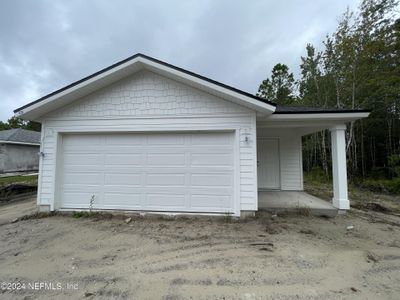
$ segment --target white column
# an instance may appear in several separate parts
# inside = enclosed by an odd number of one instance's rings
[[[338,125],[331,128],[331,141],[332,155],[333,189],[333,206],[341,210],[346,210],[350,209],[350,203],[348,199],[347,175],[346,160],[346,144],[345,135],[346,125]]]

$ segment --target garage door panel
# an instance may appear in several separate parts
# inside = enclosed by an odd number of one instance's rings
[[[185,208],[185,200],[186,198],[184,194],[175,194],[155,193],[150,193],[146,195],[146,206],[158,209],[162,209],[166,208],[171,209],[171,208],[180,209]]]
[[[211,166],[213,167],[218,166],[231,166],[233,165],[232,156],[230,153],[193,153],[195,154],[191,154],[190,160],[191,166]]]
[[[217,153],[224,154],[230,154],[230,155],[234,153],[232,149],[232,151],[226,149],[226,145],[225,148],[221,146],[219,147],[214,147],[210,148],[210,146],[195,146],[193,145],[191,149],[189,147],[189,152],[192,154],[197,154],[195,153],[202,154],[219,154]]]
[[[104,166],[102,165],[71,165],[67,166],[64,166],[63,170],[65,175],[65,173],[74,173],[93,174],[98,174],[99,172],[103,172],[104,168]]]
[[[123,185],[105,185],[103,190],[104,194],[108,193],[117,194],[123,194],[127,195],[132,194],[144,194],[146,189],[141,186]]]
[[[63,180],[65,185],[72,184],[81,184],[79,185],[85,184],[94,185],[98,185],[102,184],[103,176],[102,174],[96,173],[90,173],[84,172],[86,173],[69,172],[65,172]]]
[[[161,146],[165,147],[169,145],[175,146],[176,145],[182,145],[182,147],[185,143],[185,139],[186,135],[177,133],[179,134],[171,135],[166,135],[152,134],[148,135],[147,140],[147,144],[150,146],[154,145],[159,146]]]
[[[86,145],[89,146],[93,145],[97,145],[97,146],[102,144],[103,137],[100,135],[89,135],[83,134],[81,135],[66,135],[63,139],[63,145],[64,149],[68,150],[70,148],[76,148],[80,149],[81,147]]]
[[[233,212],[234,168],[233,133],[208,133],[165,133],[137,134],[126,133],[120,134],[67,135],[63,140],[63,163],[61,207],[66,208],[88,208],[91,197],[95,195],[96,208],[113,209],[125,209],[167,211],[218,212]],[[97,143],[95,149],[91,142]]]
[[[175,154],[184,154],[189,151],[191,151],[190,147],[182,147],[175,145],[174,147],[170,146],[172,147],[162,146],[146,147],[146,153],[149,154],[168,154],[166,155]]]
[[[219,195],[221,196],[209,195],[200,195],[194,194],[192,195],[191,196],[191,206],[193,209],[197,209],[201,211],[205,209],[205,208],[212,209],[215,211],[220,211],[222,212],[227,211],[231,208],[231,204],[232,200],[231,196]]]
[[[219,145],[224,146],[233,144],[233,140],[230,135],[225,134],[227,133],[222,132],[220,133],[214,133],[211,135],[208,133],[201,133],[193,134],[191,137],[191,143],[192,145],[201,146],[212,146],[214,147]]]
[[[63,146],[65,153],[78,154],[94,154],[98,153],[99,146],[100,147],[102,147],[102,145],[85,145],[85,146],[80,148],[77,146],[72,147],[68,148]]]
[[[230,187],[195,187],[195,186],[190,188],[190,193],[193,194],[203,195],[207,195],[214,196],[212,195],[219,196],[228,195],[232,195],[232,192]]]
[[[144,154],[143,156],[143,154],[139,152],[140,153],[117,153],[105,154],[105,162],[104,162],[106,166],[116,166],[114,165],[121,166],[128,166],[126,167],[134,166],[138,166],[143,165]]]
[[[88,208],[93,195],[93,193],[76,191],[73,192],[69,191],[65,191],[63,195],[63,207],[70,208]],[[95,199],[95,201],[93,207],[95,207],[101,200],[97,194],[94,199]]]
[[[192,173],[199,174],[212,174],[224,172],[230,173],[233,172],[234,168],[230,166],[191,166],[190,170],[191,170]]]
[[[167,166],[185,166],[185,154],[183,153],[148,153],[147,156],[147,164],[151,166],[160,166],[158,167]]]
[[[104,173],[104,184],[107,185],[116,185],[121,186],[119,185],[137,186],[141,186],[141,175],[139,174],[120,174],[122,173],[110,174],[106,173],[105,175]]]
[[[105,146],[133,146],[131,145],[143,146],[146,142],[146,136],[144,135],[136,134],[129,134],[129,138],[127,138],[127,134],[111,134],[109,135],[105,135]]]
[[[86,203],[88,204],[91,197],[91,196],[95,195],[100,195],[102,192],[102,185],[94,185],[76,184],[68,184],[63,187],[63,192],[66,193],[83,193],[89,195],[86,199]]]
[[[114,207],[123,208],[134,208],[139,209],[142,205],[142,196],[140,193],[136,193],[128,192],[130,193],[112,192],[105,192],[104,196],[104,200],[103,202],[105,207],[110,208],[116,208]]]
[[[70,165],[71,166],[75,165],[82,166],[86,165],[87,166],[92,165],[96,166],[102,164],[103,164],[103,155],[94,153],[65,153],[63,157],[64,161],[64,165],[68,166]]]
[[[233,177],[231,173],[221,174],[212,174],[208,173],[204,174],[194,174],[192,173],[190,178],[191,180],[190,182],[192,186],[202,186],[206,187],[210,186],[214,186],[231,187],[233,184]]]
[[[146,184],[150,186],[177,186],[184,187],[185,185],[185,174],[177,174],[165,173],[163,174],[157,173],[153,174],[146,174]]]

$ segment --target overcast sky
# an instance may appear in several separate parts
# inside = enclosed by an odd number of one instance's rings
[[[199,1],[182,0],[178,1],[86,0],[75,1],[35,0],[0,0],[0,120],[6,120],[13,115],[14,109],[135,53],[140,52],[252,93],[256,92],[260,81],[268,76],[273,66],[278,62],[286,63],[297,77],[299,72],[300,56],[304,55],[306,43],[312,43],[319,49],[325,36],[335,30],[338,18],[347,7],[357,8],[358,0],[297,0]]]

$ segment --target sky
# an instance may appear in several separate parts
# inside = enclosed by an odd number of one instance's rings
[[[218,0],[200,1],[184,0],[144,1],[122,0],[0,0],[0,120],[4,121],[13,116],[13,110],[53,91],[136,53],[140,52],[251,93],[255,94],[261,81],[269,76],[274,64],[285,63],[295,75],[299,76],[300,57],[304,56],[307,43],[311,43],[321,50],[324,37],[335,30],[339,17],[347,8],[356,9],[360,1],[354,0],[262,0],[232,1]]]

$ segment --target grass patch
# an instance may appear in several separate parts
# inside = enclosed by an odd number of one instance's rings
[[[357,184],[362,188],[375,192],[380,193],[400,194],[400,178],[395,178],[391,179],[366,179]]]
[[[20,176],[1,177],[0,178],[0,186],[3,186],[11,184],[24,184],[33,185],[37,186],[38,180],[38,175],[23,176],[19,175]]]
[[[391,179],[373,178],[364,178],[350,177],[349,175],[348,181],[348,185],[349,193],[357,193],[362,190],[366,192],[370,192],[382,194],[400,195],[400,178],[396,177]],[[310,188],[315,191],[325,194],[324,198],[331,197],[331,193],[326,192],[332,190],[332,178],[328,176],[319,168],[315,168],[309,172],[304,173],[304,183],[306,187]]]
[[[353,178],[349,177],[348,191],[351,207],[368,211],[375,211],[390,214],[400,212],[400,178],[386,179],[369,179]],[[332,179],[325,179],[319,172],[310,174],[304,172],[304,188],[306,192],[317,197],[325,200],[331,203],[333,195]]]
[[[314,168],[309,172],[304,172],[303,176],[304,178],[304,182],[312,185],[317,184],[332,184],[332,179],[330,175],[331,174],[327,174],[320,168],[316,168],[318,167]]]

